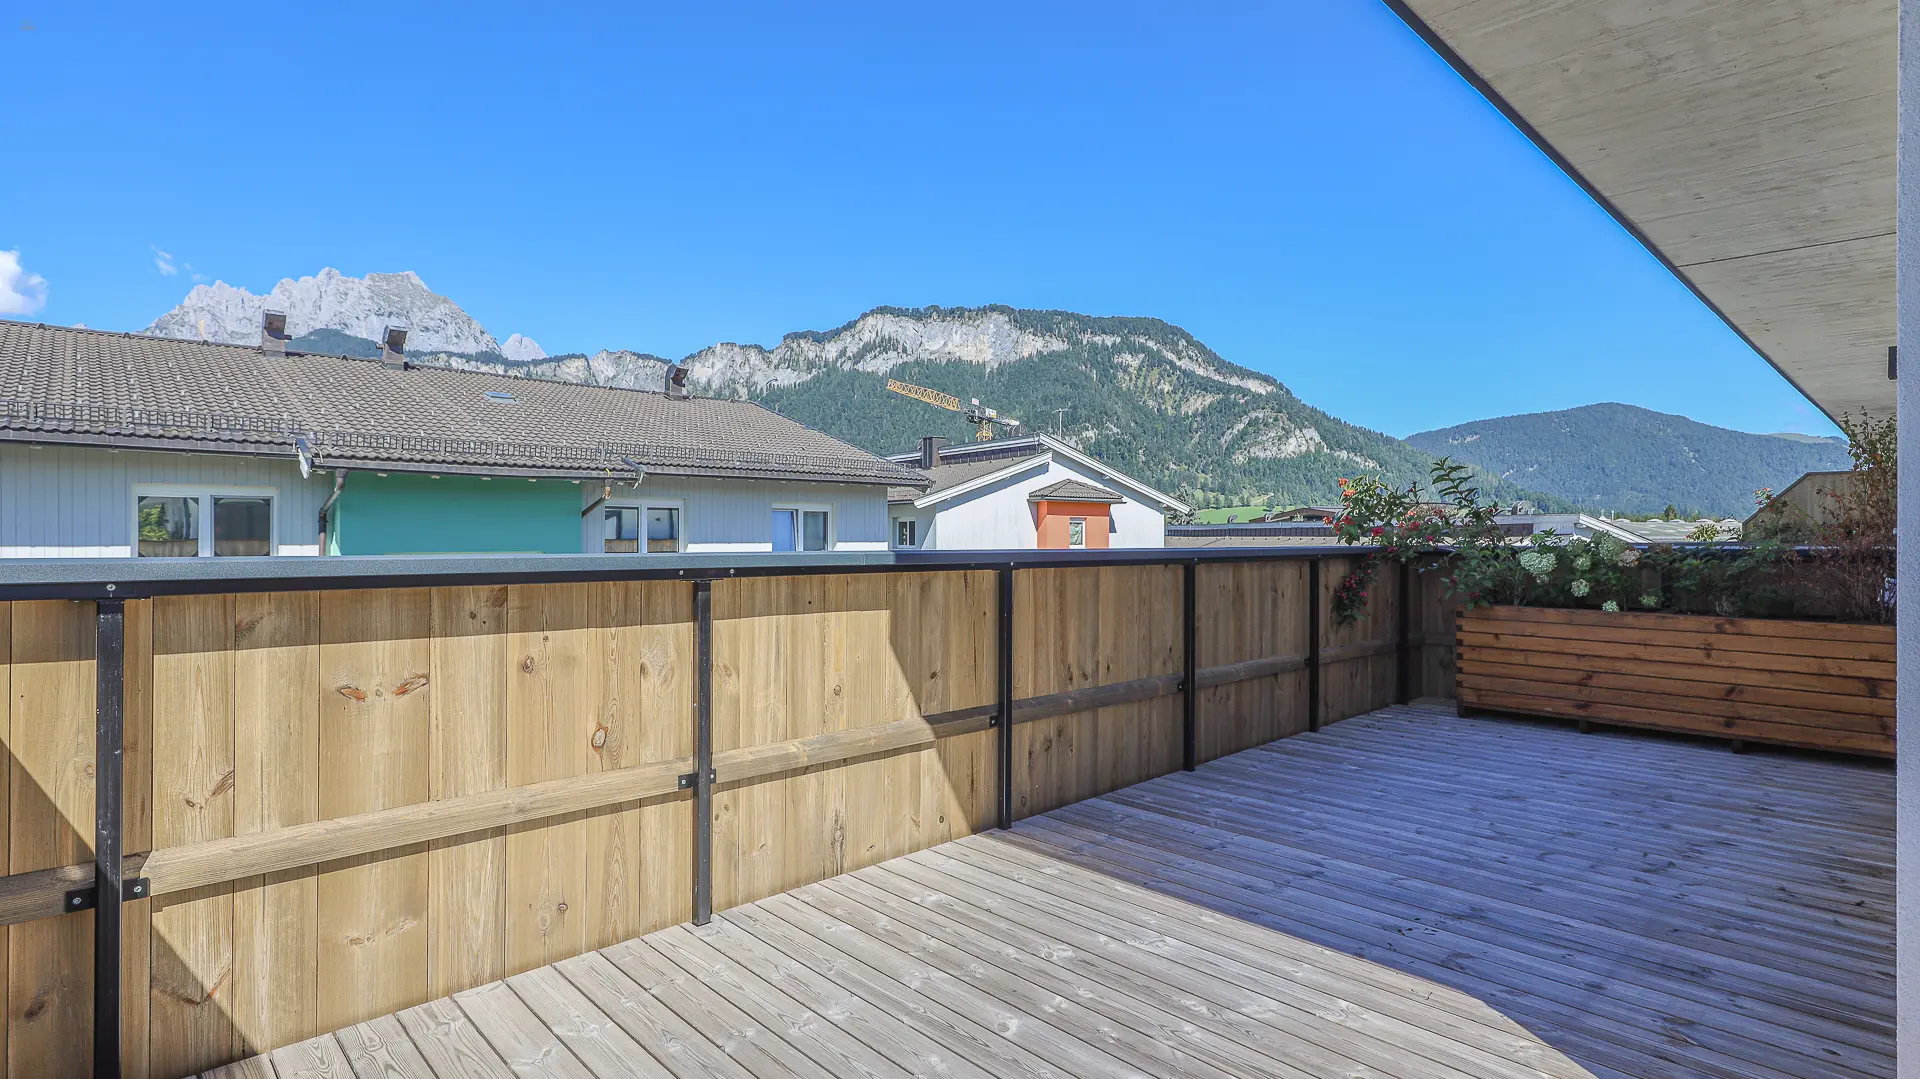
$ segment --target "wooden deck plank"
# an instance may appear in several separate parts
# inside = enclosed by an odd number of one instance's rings
[[[356,1079],[436,1079],[435,1074],[396,1017],[389,1014],[339,1031],[334,1035],[346,1057]]]
[[[1306,864],[1285,875],[1288,885],[1276,885],[1272,866],[1253,866],[1243,873],[1238,850],[1214,852],[1190,832],[1181,839],[1137,836],[1117,838],[1103,818],[1072,833],[1052,819],[1045,823],[1055,834],[1088,836],[1104,853],[1131,848],[1144,854],[1151,873],[1196,889],[1199,896],[1214,895],[1245,903],[1257,910],[1264,925],[1331,939],[1376,961],[1405,955],[1419,958],[1428,976],[1455,970],[1454,984],[1462,984],[1522,1016],[1538,1016],[1593,1032],[1612,1045],[1703,1074],[1742,1078],[1805,1079],[1796,1072],[1766,1068],[1764,1047],[1735,1040],[1746,1052],[1736,1060],[1699,1044],[1703,1040],[1720,1040],[1697,1028],[1687,1010],[1669,1007],[1672,1001],[1612,975],[1608,963],[1533,942],[1523,932],[1508,933],[1429,913],[1417,903],[1384,898],[1399,883],[1391,878],[1350,890],[1336,886],[1319,886],[1315,879],[1325,868]]]
[[[1846,1009],[1846,1003],[1828,1000],[1846,980],[1838,976],[1826,982],[1791,975],[1765,980],[1776,969],[1757,966],[1735,948],[1725,957],[1672,947],[1661,963],[1649,963],[1642,956],[1661,947],[1657,924],[1644,939],[1616,929],[1571,902],[1547,912],[1493,897],[1470,895],[1459,901],[1443,887],[1413,876],[1366,875],[1362,865],[1336,860],[1279,858],[1257,840],[1236,838],[1213,828],[1196,828],[1191,822],[1155,823],[1146,817],[1119,815],[1131,835],[1163,850],[1197,837],[1213,848],[1205,860],[1245,866],[1263,878],[1276,873],[1312,872],[1332,887],[1305,889],[1302,896],[1320,896],[1336,902],[1357,901],[1339,890],[1350,882],[1352,892],[1382,891],[1381,881],[1391,880],[1396,900],[1357,900],[1367,909],[1410,919],[1497,947],[1517,933],[1545,949],[1564,949],[1568,963],[1579,958],[1587,969],[1611,975],[1662,1010],[1671,1010],[1671,996],[1690,987],[1682,981],[1661,975],[1676,964],[1687,963],[1694,980],[1711,985],[1735,985],[1756,1001],[1793,1002],[1807,1008]],[[1765,1020],[1748,1023],[1745,1036],[1767,1042],[1773,1025],[1793,1020],[1791,1009],[1770,1013]],[[1707,1005],[1697,1018],[1709,1024],[1721,1014],[1715,994],[1697,993],[1692,997]],[[1613,921],[1630,920],[1632,914],[1623,910]],[[1104,819],[1095,826],[1102,831],[1114,826]]]
[[[307,1074],[389,1079],[554,1075],[572,1079],[820,1076],[1093,1079],[1122,1075],[1319,1079],[1886,1079],[1893,1076],[1891,768],[1785,752],[1737,757],[1709,744],[1642,734],[1584,736],[1551,723],[1459,718],[1446,706],[1393,707],[1023,820],[1013,832],[971,836],[732,909],[706,928],[673,927],[336,1033],[334,1055],[279,1051]],[[1153,760],[1145,744],[1094,759],[1035,761],[1031,777],[1097,788]],[[925,796],[887,787],[870,802],[891,812]],[[878,850],[906,849],[889,824],[869,823]],[[1140,734],[1155,718],[1115,710],[1110,722]],[[261,1079],[293,1075],[277,1056]]]
[[[353,1079],[352,1070],[344,1053],[332,1034],[317,1036],[299,1043],[274,1050],[269,1056],[273,1062],[273,1069],[278,1079]]]
[[[671,1010],[658,1004],[649,994],[598,951],[557,964],[552,968],[639,1044],[648,1050],[677,1079],[700,1079],[709,1075],[736,1078],[750,1076],[748,1071]]]
[[[867,1045],[825,1020],[822,1016],[718,952],[688,928],[681,925],[649,936],[647,941],[662,958],[723,993],[736,1006],[759,1021],[831,1074],[869,1079],[896,1079],[907,1074]]]
[[[691,931],[692,936],[821,1017],[839,1027],[884,1058],[913,1074],[989,1079],[996,1074],[979,1067],[965,1056],[957,1055],[910,1024],[891,1021],[896,1013],[875,1008],[869,1001],[836,984],[788,954],[785,948],[725,920]]]
[[[537,1017],[504,982],[496,982],[456,994],[452,998],[516,1075],[546,1079],[593,1079],[592,1074],[561,1041],[557,1034]]]
[[[805,1056],[771,1030],[765,1029],[713,987],[686,973],[646,944],[646,937],[600,951],[618,970],[740,1064],[751,1075],[759,1079],[786,1076],[806,1076],[820,1073]]]
[[[996,1077],[1030,1076],[1036,1079],[1053,1079],[1064,1074],[1021,1047],[1016,1042],[914,990],[907,980],[896,981],[877,968],[836,949],[828,940],[835,934],[832,926],[818,919],[808,922],[804,905],[793,904],[781,913],[796,920],[792,924],[773,913],[780,903],[770,902],[732,910],[723,916],[728,923],[740,926],[751,940],[762,942],[801,963],[835,985],[853,993],[950,1052],[975,1063]],[[800,927],[811,923],[817,936]]]
[[[514,1079],[514,1073],[454,1001],[448,998],[430,1002],[398,1013],[399,1021],[438,1079]]]
[[[807,900],[874,935],[906,943],[916,957],[964,969],[963,975],[998,996],[1028,1008],[1051,1008],[1077,1037],[1100,1045],[1150,1073],[1162,1076],[1296,1076],[1308,1074],[1207,1030],[1171,1008],[1146,1003],[1124,989],[1115,989],[1076,970],[1062,968],[946,917],[928,912],[875,886],[858,874],[806,888]],[[1374,1076],[1370,1070],[1356,1070],[1354,1076]]]
[[[1015,1004],[986,991],[957,972],[923,961],[909,952],[867,934],[853,924],[788,894],[754,906],[805,932],[841,954],[868,965],[966,1021],[989,1030],[1046,1062],[1047,1066],[1075,1076],[1123,1076],[1134,1079],[1147,1075],[1097,1046],[1073,1037],[1045,1007],[1031,1014]]]
[[[598,1079],[624,1079],[628,1077],[668,1078],[672,1074],[551,966],[509,977],[506,982],[522,1001]]]

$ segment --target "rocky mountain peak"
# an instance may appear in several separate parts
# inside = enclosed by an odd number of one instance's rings
[[[318,330],[331,330],[374,341],[388,324],[405,325],[409,331],[409,352],[502,353],[502,345],[454,301],[431,290],[415,272],[371,273],[358,279],[329,267],[310,277],[283,279],[263,296],[221,281],[195,286],[180,304],[148,326],[144,332],[162,336],[251,345],[259,340],[262,313],[272,308],[287,313],[290,334],[296,337]],[[542,358],[545,354],[529,339],[517,338]]]

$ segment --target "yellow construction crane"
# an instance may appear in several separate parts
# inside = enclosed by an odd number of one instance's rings
[[[993,439],[993,427],[998,424],[1010,433],[1016,432],[1021,423],[1017,420],[999,417],[995,409],[981,406],[978,398],[965,405],[955,396],[933,389],[889,379],[886,388],[890,391],[951,411],[961,413],[968,422],[975,424],[977,428],[976,441],[984,442]]]

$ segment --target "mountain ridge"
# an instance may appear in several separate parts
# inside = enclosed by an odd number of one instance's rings
[[[1546,492],[1584,509],[1658,514],[1671,504],[1683,513],[1746,516],[1753,509],[1754,491],[1764,487],[1780,490],[1807,471],[1846,470],[1851,464],[1844,441],[1810,436],[1744,433],[1616,401],[1574,408],[1493,418],[1409,435],[1405,441],[1429,454],[1450,456],[1513,483]]]

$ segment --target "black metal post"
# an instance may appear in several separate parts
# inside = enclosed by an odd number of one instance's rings
[[[1197,563],[1189,562],[1183,565],[1183,642],[1184,668],[1182,685],[1183,695],[1183,769],[1191,772],[1196,768],[1197,748],[1197,697],[1196,590]]]
[[[124,775],[124,600],[103,598],[96,603],[96,788],[94,952],[93,1069],[96,1079],[119,1079],[121,1072],[121,979],[123,904],[122,828]]]
[[[1396,688],[1395,703],[1403,705],[1411,701],[1411,618],[1413,602],[1412,589],[1413,574],[1411,563],[1402,561],[1399,568],[1398,607],[1396,657]]]
[[[1014,569],[1003,568],[997,571],[998,605],[998,710],[996,715],[999,789],[999,828],[1009,829],[1013,822],[1013,639]]]
[[[696,681],[693,788],[694,792],[695,842],[693,920],[695,925],[705,925],[711,920],[713,900],[712,875],[712,796],[713,779],[712,720],[712,649],[711,580],[694,581],[693,599],[696,639]]]
[[[1307,678],[1308,686],[1308,731],[1317,731],[1320,726],[1321,698],[1321,624],[1322,562],[1318,557],[1308,561],[1308,630]]]

